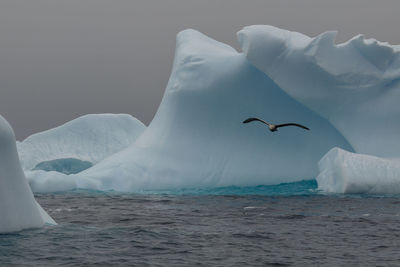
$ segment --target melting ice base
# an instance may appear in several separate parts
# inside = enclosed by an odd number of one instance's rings
[[[233,186],[210,188],[187,188],[164,190],[144,190],[136,193],[155,194],[182,195],[251,195],[276,196],[307,196],[316,195],[320,192],[317,189],[317,184],[316,180],[308,180],[306,181],[302,181],[290,183],[285,183],[274,185],[244,186],[245,187]]]

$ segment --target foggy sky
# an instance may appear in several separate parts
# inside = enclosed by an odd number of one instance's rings
[[[151,121],[158,107],[168,80],[173,60],[176,33],[187,28],[194,28],[219,41],[225,42],[239,50],[236,34],[242,27],[255,24],[268,24],[314,36],[328,30],[339,30],[337,42],[342,42],[359,33],[394,44],[400,44],[400,33],[399,20],[400,0],[378,1],[358,0],[190,0],[101,0],[0,0],[0,112],[12,125],[19,141],[33,133],[51,128],[84,114],[93,113],[129,113],[147,124]]]

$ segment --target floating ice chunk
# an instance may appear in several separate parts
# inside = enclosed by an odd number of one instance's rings
[[[22,142],[17,143],[18,150],[24,170],[32,170],[39,164],[49,163],[54,160],[69,159],[89,162],[91,164],[95,164],[106,157],[127,147],[134,142],[139,135],[144,131],[145,127],[139,120],[127,114],[90,114],[78,118],[68,122],[58,127],[43,132],[37,133],[27,138]],[[67,164],[68,162],[55,161],[53,165],[57,163],[62,163]],[[78,166],[71,166],[72,170],[76,167],[82,167],[82,163]],[[57,168],[52,169],[57,171]]]
[[[0,233],[17,231],[29,228],[33,228],[42,227],[45,223],[52,224],[56,224],[35,200],[21,167],[17,153],[15,137],[12,129],[6,120],[0,115]]]
[[[318,189],[326,192],[343,193],[359,193],[382,194],[400,194],[400,159],[388,159],[367,155],[352,153],[339,148],[333,148],[319,161],[319,169],[320,173],[317,178]]]
[[[246,27],[237,34],[244,52],[251,63],[274,80],[280,88],[291,96],[328,120],[338,129],[349,142],[357,153],[368,154],[385,157],[400,157],[400,143],[397,139],[400,135],[400,68],[400,46],[394,46],[371,39],[365,39],[361,34],[342,44],[335,44],[336,32],[326,32],[314,38],[298,33],[280,29],[272,26],[260,25]]]

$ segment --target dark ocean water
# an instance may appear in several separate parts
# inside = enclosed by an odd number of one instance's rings
[[[231,187],[208,190],[186,190],[129,194],[90,192],[84,191],[36,195],[37,200],[60,225],[51,227],[0,235],[0,266],[195,266],[389,266],[400,266],[400,196],[323,195],[317,192],[315,181],[275,186],[264,186],[244,188]]]

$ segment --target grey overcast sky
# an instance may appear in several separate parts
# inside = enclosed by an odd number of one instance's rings
[[[238,49],[235,33],[244,26],[255,24],[268,24],[304,33],[313,36],[328,30],[339,30],[338,42],[342,42],[359,33],[394,44],[400,44],[400,1],[394,0],[240,0],[0,0],[0,112],[12,125],[19,141],[33,133],[51,128],[84,114],[93,113],[128,113],[148,124],[156,112],[169,77],[173,59],[176,33],[187,28],[194,28],[218,40],[229,44]]]

